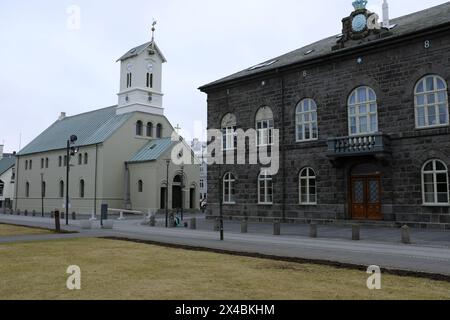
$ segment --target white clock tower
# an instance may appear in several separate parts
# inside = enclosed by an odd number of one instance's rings
[[[162,83],[162,64],[166,62],[166,59],[156,44],[153,36],[152,41],[132,49],[119,59],[121,63],[120,84],[120,91],[118,94],[118,101],[117,114],[121,114],[138,111],[148,113],[162,115],[164,114],[163,104]],[[154,34],[155,28],[154,29],[155,24],[154,22],[152,30]]]

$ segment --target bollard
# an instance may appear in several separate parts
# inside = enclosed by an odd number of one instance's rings
[[[19,210],[17,210],[17,215],[20,216],[21,215],[21,211]]]
[[[242,220],[241,223],[241,233],[248,233],[248,224],[247,220]]]
[[[276,221],[275,220],[273,227],[273,235],[277,236],[281,235],[281,226],[280,222]]]
[[[191,230],[196,230],[197,226],[196,228],[196,218],[191,218],[190,222],[189,227]]]
[[[73,212],[72,215],[72,220],[76,220],[76,212]]]
[[[28,210],[25,210],[24,212],[24,216],[28,216]]]
[[[123,211],[120,211],[119,217],[118,220],[121,220],[119,221],[125,220]]]
[[[36,212],[34,209],[32,212],[32,217],[35,217],[36,216]]]
[[[95,213],[96,212],[92,212],[91,218],[88,220],[92,221],[96,221],[97,219]]]
[[[51,219],[55,218],[54,217],[54,212],[52,210],[50,217],[51,215]]]
[[[352,240],[355,241],[359,241],[360,239],[360,226],[358,225],[353,225],[352,228]]]
[[[58,234],[59,233],[61,232],[60,225],[60,214],[58,210],[56,210],[54,215],[55,223],[55,230]]]
[[[411,244],[410,235],[410,228],[406,225],[401,228],[401,233],[402,243],[405,244]]]
[[[152,214],[150,217],[149,222],[149,223],[151,227],[155,227],[156,225],[156,216]]]
[[[215,232],[219,232],[220,230],[220,219],[215,219],[214,226],[214,230]]]
[[[317,224],[315,223],[311,223],[310,226],[310,238],[317,238],[318,236],[318,231]]]
[[[65,213],[63,212],[60,213],[61,219],[62,220],[66,219],[65,218]]]

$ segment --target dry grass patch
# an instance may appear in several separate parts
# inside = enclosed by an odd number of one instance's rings
[[[48,234],[52,233],[52,231],[43,229],[35,228],[24,227],[20,226],[4,224],[0,224],[0,237],[18,236],[25,235],[33,235]]]
[[[361,271],[309,264],[300,264],[177,249],[120,241],[100,239],[77,239],[71,240],[10,244],[0,245],[0,297],[6,299],[186,299],[217,299],[221,300],[238,299],[416,299],[449,299],[450,283],[418,278],[385,275],[382,279],[383,290],[377,291],[369,291],[366,286],[367,274]],[[66,270],[69,265],[79,265],[82,271],[82,291],[69,291],[66,287],[67,274]]]

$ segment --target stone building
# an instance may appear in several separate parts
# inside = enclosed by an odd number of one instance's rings
[[[450,211],[448,169],[450,165],[450,137],[448,95],[450,76],[450,2],[389,21],[387,1],[383,4],[383,20],[378,22],[378,16],[366,9],[367,0],[358,0],[353,3],[354,9],[350,16],[343,19],[343,32],[214,82],[200,88],[208,97],[208,128],[223,129],[225,139],[237,129],[256,129],[260,146],[273,144],[273,131],[278,129],[280,136],[280,171],[274,176],[265,175],[260,165],[211,165],[208,170],[209,204],[212,214],[218,214],[220,201],[225,215],[236,217],[279,219],[304,222],[336,222],[352,220],[383,221],[393,225],[407,223],[414,226],[450,228]],[[237,149],[233,138],[225,141],[228,149]]]
[[[167,61],[154,40],[132,49],[119,59],[121,66],[119,101],[117,105],[69,117],[63,112],[59,119],[37,137],[17,154],[16,171],[16,193],[15,210],[40,211],[42,203],[46,212],[65,208],[67,179],[66,172],[68,164],[70,169],[69,182],[70,211],[85,214],[99,213],[102,204],[108,204],[109,208],[128,209],[143,211],[166,208],[166,201],[169,209],[199,209],[199,166],[188,145],[178,137],[168,119],[164,116],[162,86],[162,65]],[[67,154],[67,145],[71,136],[76,136],[76,141],[70,145],[69,158]],[[180,165],[180,159],[187,158],[186,165]]]

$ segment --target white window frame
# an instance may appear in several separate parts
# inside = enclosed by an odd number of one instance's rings
[[[236,203],[235,199],[232,199],[233,195],[232,194],[232,190],[235,190],[235,184],[236,180],[233,174],[229,172],[224,175],[223,182],[223,203],[228,205],[232,205],[236,204]],[[228,188],[229,193],[227,195],[226,192],[227,188],[225,187],[229,187]],[[235,198],[235,193],[234,196]]]
[[[317,109],[317,105],[315,101],[311,98],[307,98],[302,100],[297,104],[296,111],[296,142],[301,142],[314,141],[318,140],[318,126]],[[303,128],[301,133],[303,138],[299,140],[299,135],[300,131],[299,129],[300,125]],[[308,127],[309,134],[310,138],[306,140],[306,131],[307,133],[306,127]],[[308,103],[309,109],[308,111],[305,111],[306,103]],[[307,121],[305,120],[306,116],[309,120]],[[315,124],[315,130],[313,129]]]
[[[450,206],[450,190],[449,185],[448,168],[446,164],[442,161],[438,159],[434,159],[426,162],[423,166],[421,172],[422,187],[422,191],[423,205],[426,206]],[[447,202],[438,202],[438,191],[437,175],[444,173],[446,177],[447,191]],[[425,190],[425,175],[433,175],[433,186],[434,202],[427,202],[426,194]],[[436,165],[438,162],[445,166],[445,170],[437,170]],[[433,164],[433,171],[425,171],[426,166],[431,163]]]
[[[260,120],[256,122],[256,127],[257,135],[256,139],[257,147],[261,147],[272,146],[274,145],[273,137],[274,123],[273,119],[266,119],[264,120]],[[266,126],[266,128],[263,127]]]
[[[234,126],[232,127],[226,127],[222,128],[223,142],[224,151],[232,151],[236,149],[235,139],[236,135],[236,127]]]
[[[258,204],[263,205],[273,205],[273,195],[274,197],[273,188],[273,176],[268,175],[266,171],[262,171],[258,177]],[[271,195],[272,201],[268,201],[268,198],[269,194],[268,190],[269,182],[271,187],[272,193]],[[265,184],[263,185],[264,195],[264,201],[261,201],[261,189],[262,185],[260,184]]]
[[[414,92],[415,116],[416,129],[426,129],[444,127],[449,126],[449,114],[448,93],[448,89],[447,82],[441,77],[437,75],[428,75],[419,80],[415,87]],[[445,92],[446,115],[447,121],[446,123],[441,123],[439,106],[444,103],[439,101],[439,93]],[[428,112],[430,108],[435,108],[435,114],[438,124],[430,124],[429,121],[429,112]],[[425,122],[424,126],[420,126],[419,121],[419,109],[424,107]],[[434,90],[427,91],[427,79],[432,77],[433,79]],[[437,83],[439,79],[444,83],[445,87],[444,89],[437,89]],[[434,95],[435,103],[428,103],[428,95]],[[419,106],[418,104],[418,100],[420,96],[424,96],[424,104]],[[418,88],[420,84],[423,84],[424,91],[419,93]]]
[[[317,189],[317,176],[313,168],[308,167],[303,169],[302,169],[299,174],[299,201],[300,205],[317,205],[317,198],[318,194]],[[311,180],[313,180],[316,182],[315,187],[315,201],[311,201],[310,184]],[[303,197],[302,188],[302,182],[306,180],[306,193],[307,201],[305,202],[302,201],[302,195]],[[306,176],[302,176],[302,174],[306,171],[307,171],[307,175]],[[312,171],[313,175],[311,177],[310,173]]]
[[[348,110],[348,124],[349,136],[360,136],[365,135],[379,133],[378,109],[377,98],[376,92],[370,87],[366,86],[360,86],[352,91],[349,97],[347,106]],[[366,100],[359,103],[359,90],[364,88],[366,91]],[[361,118],[366,116],[367,120],[367,131],[365,132],[361,131]],[[352,134],[352,124],[351,119],[355,117],[356,127],[356,132]],[[374,115],[376,118],[376,126],[375,130],[372,130],[372,126],[371,119]],[[366,113],[360,113],[360,107],[365,105],[366,109]],[[375,112],[372,112],[370,106],[375,104]],[[351,114],[350,109],[355,107],[355,114]],[[373,100],[370,99],[370,93],[373,93],[375,99]],[[355,102],[351,104],[352,96],[355,95]]]

